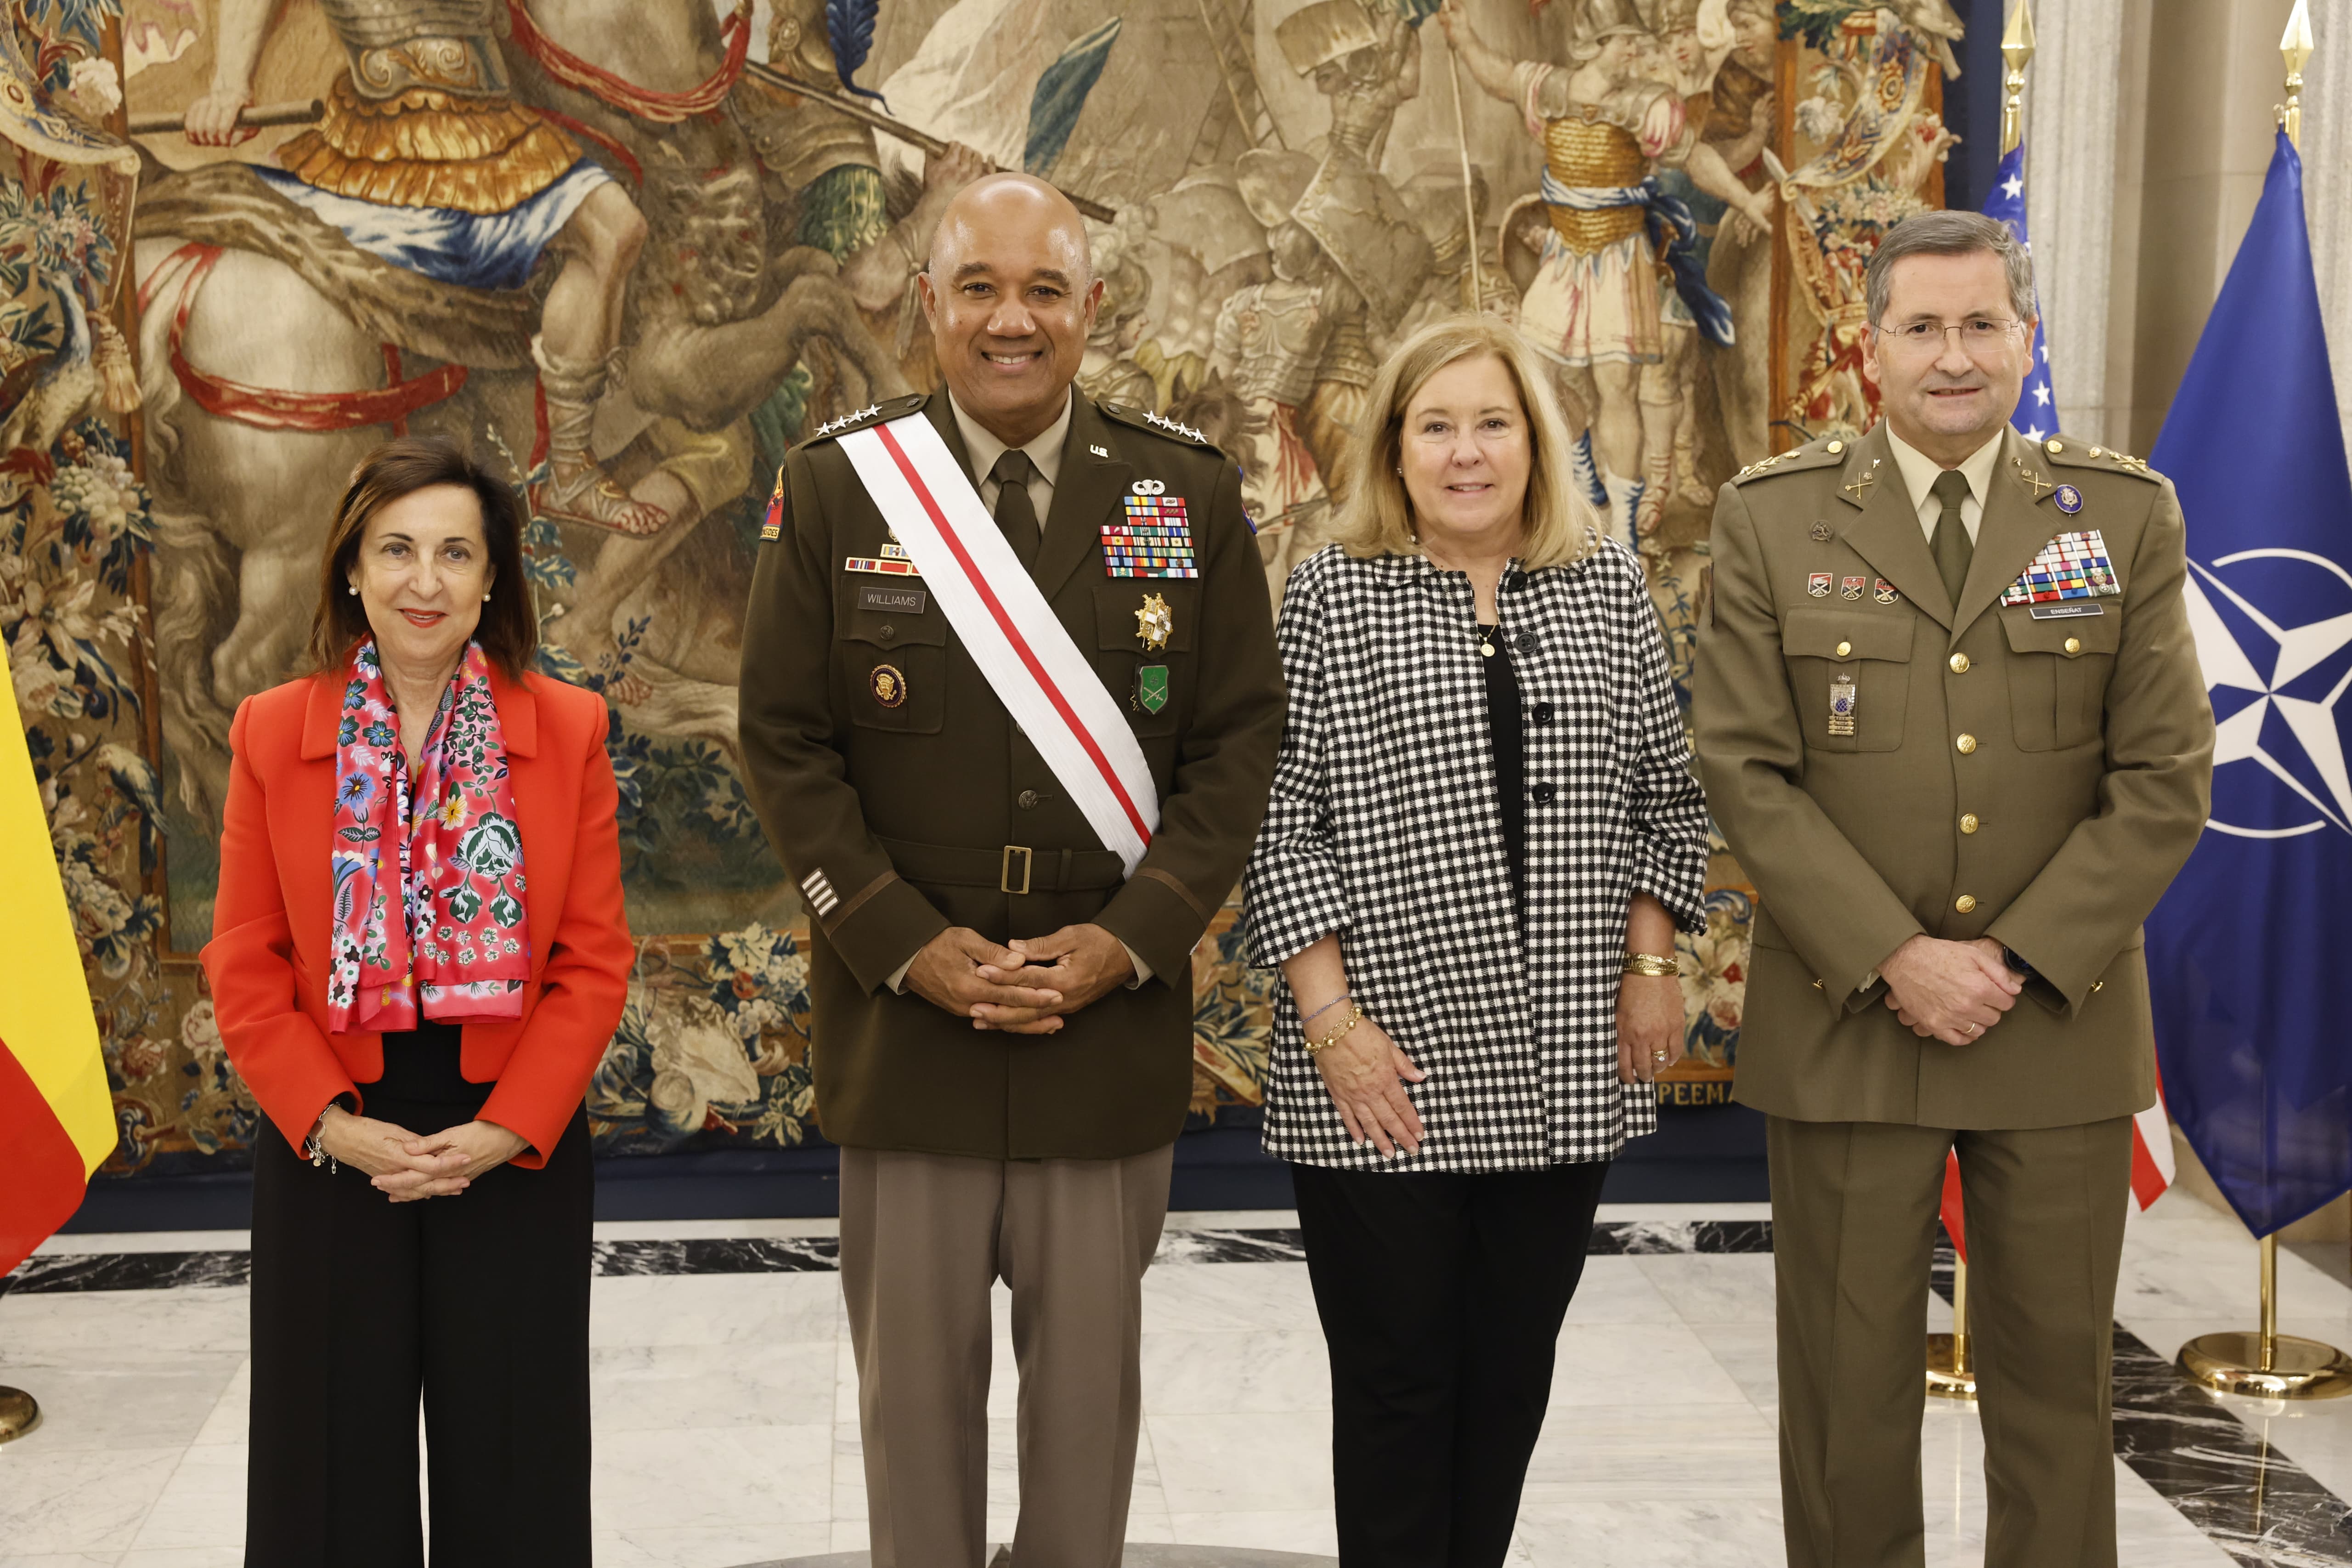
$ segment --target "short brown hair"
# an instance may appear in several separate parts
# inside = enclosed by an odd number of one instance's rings
[[[330,530],[309,646],[320,670],[339,670],[371,630],[361,602],[348,592],[350,579],[370,521],[387,505],[428,488],[453,486],[472,490],[479,506],[493,581],[475,637],[488,658],[513,680],[521,680],[536,656],[539,631],[522,558],[523,517],[514,490],[444,437],[401,437],[374,449],[356,466]]]
[[[1890,301],[1892,268],[1903,258],[1918,255],[1953,256],[1989,252],[2002,262],[2010,307],[2021,321],[2038,317],[2031,258],[2011,229],[1999,220],[1967,211],[1930,210],[1904,217],[1885,233],[1868,264],[1865,276],[1865,300],[1868,321],[1874,327],[1883,327]]]
[[[1412,523],[1410,501],[1400,474],[1402,426],[1407,405],[1426,382],[1442,369],[1464,360],[1490,355],[1502,363],[1516,386],[1529,428],[1531,463],[1524,508],[1525,541],[1520,565],[1528,572],[1580,561],[1597,548],[1604,520],[1573,484],[1572,443],[1539,360],[1517,330],[1491,316],[1462,314],[1432,322],[1412,334],[1382,365],[1367,396],[1363,428],[1347,458],[1349,499],[1332,534],[1349,555],[1421,554],[1422,548]]]

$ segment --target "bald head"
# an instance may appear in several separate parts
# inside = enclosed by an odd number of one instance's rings
[[[1103,285],[1094,278],[1085,223],[1068,198],[1045,182],[1025,174],[1005,173],[986,176],[967,185],[951,199],[936,233],[919,289],[933,330],[935,353],[949,390],[964,412],[1010,447],[1024,446],[1054,424],[1066,405],[1098,305]]]

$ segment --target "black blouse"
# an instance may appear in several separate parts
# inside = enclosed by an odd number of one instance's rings
[[[1507,862],[1512,887],[1515,908],[1523,917],[1526,906],[1526,823],[1525,743],[1520,689],[1506,639],[1497,626],[1477,628],[1483,646],[1495,649],[1483,661],[1491,747]]]

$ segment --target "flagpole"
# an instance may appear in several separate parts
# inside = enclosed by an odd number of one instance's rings
[[[2002,156],[2016,149],[2022,138],[2024,70],[2038,47],[2028,0],[2017,0],[2004,30],[2000,48],[2005,65],[2003,83],[2004,94],[2000,145]]]
[[[2175,1363],[2191,1379],[2217,1392],[2286,1400],[2333,1398],[2352,1393],[2352,1359],[2327,1343],[2277,1332],[2277,1238],[2274,1232],[2260,1238],[2259,1329],[2255,1331],[2228,1331],[2197,1336],[2182,1346]],[[2298,143],[2302,114],[2303,68],[2315,50],[2307,0],[2296,0],[2280,44],[2285,71],[2284,103],[2275,109],[2278,125],[2294,146]]]
[[[1927,1385],[1930,1395],[1962,1401],[1974,1401],[1977,1397],[1977,1384],[1967,1323],[1968,1298],[1968,1266],[1956,1244],[1953,1297],[1953,1331],[1948,1334],[1929,1334],[1927,1342]]]

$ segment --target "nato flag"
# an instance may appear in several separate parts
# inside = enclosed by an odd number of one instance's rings
[[[2171,1113],[2237,1213],[2258,1237],[2278,1230],[2352,1186],[2352,1030],[2348,1030],[2342,965],[2352,950],[2352,780],[2347,780],[2344,720],[2352,677],[2352,488],[2316,294],[2296,151],[2281,132],[2257,209],[2150,458],[2175,483],[2187,524],[2188,610],[2218,726],[2211,819],[2187,865],[2147,922],[2147,955],[2164,1091]]]

